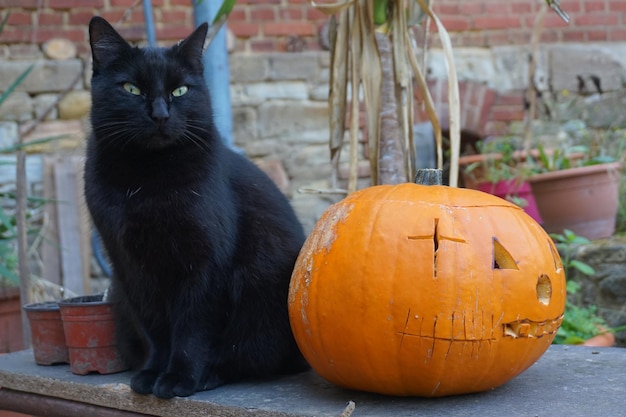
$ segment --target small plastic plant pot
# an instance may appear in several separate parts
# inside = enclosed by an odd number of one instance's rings
[[[70,365],[73,374],[83,375],[93,372],[104,374],[120,372],[128,369],[117,348],[115,338],[115,329],[111,303],[102,301],[103,295],[82,296],[64,300],[59,303],[69,353]]]
[[[49,365],[65,363],[69,363],[69,358],[68,351],[65,339],[65,335],[59,306],[57,302],[42,302],[29,304],[23,306],[30,324],[33,351],[35,362],[39,365]]]

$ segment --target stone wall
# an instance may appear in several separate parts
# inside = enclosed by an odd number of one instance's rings
[[[328,140],[328,107],[329,53],[325,51],[291,53],[274,52],[249,54],[233,52],[230,57],[232,111],[235,143],[247,155],[272,173],[281,187],[292,199],[307,229],[311,228],[323,209],[339,196],[301,193],[302,188],[325,190],[330,188],[330,173]],[[70,46],[52,47],[63,40],[54,40],[40,46],[9,44],[0,47],[5,52],[0,59],[0,91],[5,91],[11,81],[33,64],[32,72],[0,108],[0,146],[9,146],[17,140],[18,124],[21,131],[30,130],[32,120],[43,118],[34,131],[29,133],[27,141],[67,133],[63,139],[47,145],[33,148],[33,152],[71,151],[80,153],[88,129],[87,116],[90,105],[89,90],[90,61]],[[511,120],[522,120],[524,115],[524,93],[527,83],[527,47],[498,47],[494,48],[456,48],[455,56],[461,87],[462,127],[482,135],[504,134],[509,131]],[[536,84],[549,95],[550,91],[577,91],[580,77],[589,81],[591,74],[601,80],[604,97],[613,92],[622,92],[626,70],[626,43],[579,45],[544,45],[540,50]],[[430,75],[431,90],[444,127],[448,113],[446,101],[446,72],[442,52],[430,50],[427,71]],[[367,167],[365,163],[364,176],[362,183],[367,185]],[[616,109],[615,102],[609,101],[608,108]],[[59,57],[59,51],[73,50]],[[599,107],[602,101],[595,101],[594,106]]]
[[[311,229],[318,217],[337,196],[316,195],[298,192],[300,188],[328,189],[330,174],[328,139],[328,52],[305,52],[296,54],[277,53],[244,55],[234,54],[231,58],[231,95],[235,145],[268,172],[291,199],[307,231]],[[82,154],[89,129],[88,114],[91,105],[89,92],[90,64],[75,53],[56,60],[45,43],[42,49],[34,45],[28,47],[12,45],[6,47],[4,59],[0,59],[0,91],[6,91],[12,81],[32,66],[30,74],[0,107],[0,148],[7,148],[17,144],[19,132],[29,142],[55,136],[63,136],[60,140],[29,147],[31,165],[38,167],[38,154],[59,152]],[[33,189],[38,189],[37,183],[41,182],[41,168],[33,168],[29,179]],[[4,169],[5,174],[0,183],[12,182],[12,171]]]
[[[593,267],[596,273],[591,276],[586,276],[575,271],[571,278],[581,283],[581,300],[584,305],[594,305],[598,307],[598,312],[606,319],[608,324],[613,327],[626,326],[626,241],[623,237],[610,239],[603,241],[581,246],[577,248],[573,257]],[[626,347],[626,330],[616,334],[619,345]]]

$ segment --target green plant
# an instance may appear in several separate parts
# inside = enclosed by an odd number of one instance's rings
[[[473,162],[466,166],[465,173],[470,175],[478,182],[489,182],[495,184],[501,181],[508,180],[515,180],[518,184],[526,179],[530,173],[526,163],[526,158],[525,153],[521,151],[517,140],[514,136],[500,139],[487,142],[482,141],[477,143],[478,152],[485,157],[481,161]]]
[[[548,152],[541,144],[537,146],[538,152],[536,158],[529,158],[529,163],[531,171],[535,173],[549,172],[583,166],[598,165],[596,164],[614,162],[616,158],[606,155],[595,155],[589,146],[581,145],[573,146],[566,149],[562,149],[558,148]]]
[[[614,332],[625,330],[626,326],[621,326],[617,328],[611,328],[599,314],[595,305],[583,306],[580,293],[581,286],[579,282],[569,279],[566,285],[568,296],[565,308],[564,318],[553,343],[558,344],[579,344],[592,337],[607,332]],[[595,273],[594,269],[586,263],[576,259],[572,259],[572,253],[576,245],[591,243],[589,240],[569,230],[565,229],[562,234],[550,234],[562,256],[562,261],[566,276],[570,278],[570,272],[575,270],[589,277]]]
[[[15,226],[15,217],[7,215],[4,208],[0,204],[0,284],[6,284],[14,286],[19,285],[19,279],[16,272],[18,260],[15,248],[15,243],[17,236]]]

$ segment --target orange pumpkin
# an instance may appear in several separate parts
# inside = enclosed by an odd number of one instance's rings
[[[304,356],[321,376],[342,387],[391,395],[440,396],[483,391],[499,386],[531,366],[549,347],[563,318],[566,294],[563,266],[553,242],[540,226],[518,207],[504,200],[479,191],[412,184],[372,186],[352,194],[326,211],[303,246],[293,273],[289,294],[289,314],[294,335]]]

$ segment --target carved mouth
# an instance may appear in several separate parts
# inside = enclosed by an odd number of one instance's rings
[[[503,336],[515,338],[540,338],[544,336],[555,334],[560,326],[563,319],[563,315],[561,315],[554,319],[540,322],[524,319],[502,324]]]
[[[459,314],[453,313],[450,321],[441,320],[436,317],[431,320],[425,320],[425,318],[411,313],[409,308],[403,331],[397,332],[404,342],[405,337],[438,340],[453,342],[480,342],[496,340],[498,332],[502,329],[502,336],[513,338],[539,338],[555,334],[563,321],[563,314],[551,319],[540,321],[535,321],[528,319],[522,319],[505,323],[500,322],[504,313],[497,319],[492,315],[485,315]]]

